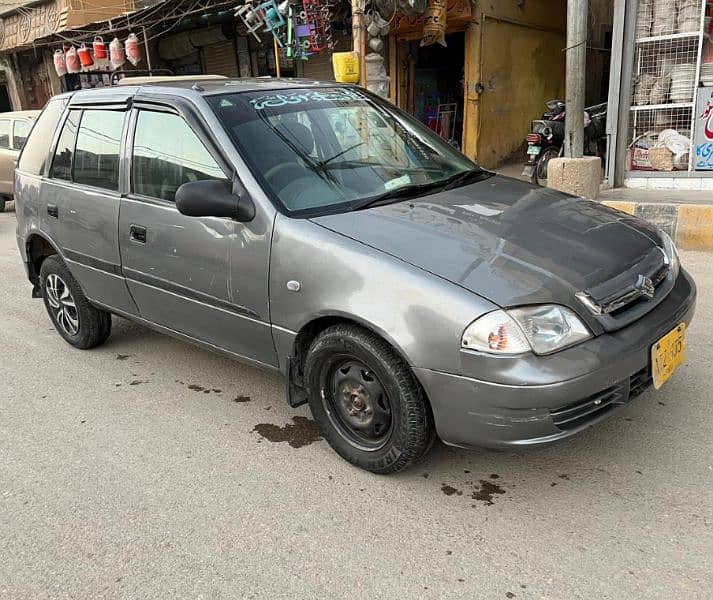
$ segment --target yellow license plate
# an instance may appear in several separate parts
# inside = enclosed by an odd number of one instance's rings
[[[670,378],[678,367],[684,362],[685,350],[685,338],[686,324],[682,323],[660,339],[657,343],[653,345],[651,351],[653,383],[655,388],[658,389]]]

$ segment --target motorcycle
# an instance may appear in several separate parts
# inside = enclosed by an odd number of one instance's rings
[[[532,121],[530,133],[526,135],[527,149],[527,161],[522,175],[528,177],[534,184],[545,185],[547,178],[547,167],[550,160],[563,155],[564,147],[566,106],[562,100],[551,100],[546,103],[548,109],[540,119]],[[584,118],[584,155],[599,156],[604,160],[606,149],[606,125],[607,103],[602,103],[585,109]]]

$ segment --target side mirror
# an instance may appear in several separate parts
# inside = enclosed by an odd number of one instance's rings
[[[218,217],[231,218],[241,222],[251,221],[255,215],[255,207],[247,192],[239,196],[233,193],[231,183],[226,180],[200,180],[182,184],[176,192],[175,198],[176,206],[181,214],[194,217]]]

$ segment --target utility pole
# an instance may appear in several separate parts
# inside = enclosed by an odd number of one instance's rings
[[[587,36],[588,6],[588,0],[567,0],[566,83],[565,149],[564,156],[570,158],[582,158],[584,142],[584,107]]]
[[[352,28],[353,50],[357,52],[359,56],[359,83],[362,87],[366,87],[366,63],[365,59],[366,49],[366,33],[364,23],[364,12],[365,0],[351,0],[352,12]]]

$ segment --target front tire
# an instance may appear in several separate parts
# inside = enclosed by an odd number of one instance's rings
[[[44,303],[51,320],[57,331],[70,345],[80,349],[90,349],[102,344],[109,337],[111,330],[111,314],[91,305],[64,262],[54,254],[43,261],[40,272],[41,289]]]
[[[422,457],[430,448],[435,438],[432,415],[421,386],[408,366],[385,341],[374,334],[355,325],[341,324],[328,328],[318,336],[309,348],[305,363],[305,381],[309,396],[309,405],[323,436],[337,453],[349,462],[374,473],[385,474],[401,471]]]
[[[6,198],[2,197],[0,197],[0,212],[4,212],[6,207]]]

